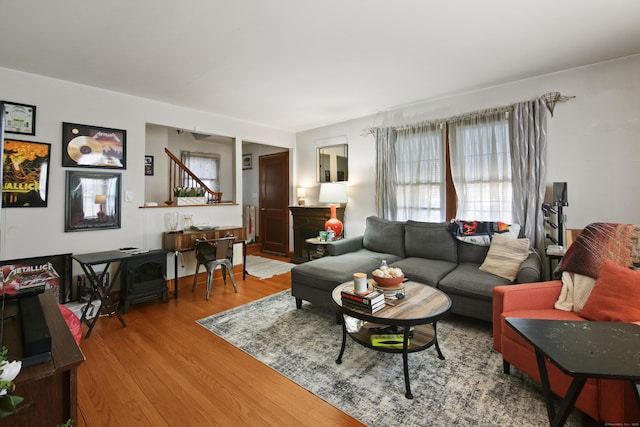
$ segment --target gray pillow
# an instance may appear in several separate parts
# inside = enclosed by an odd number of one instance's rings
[[[417,257],[435,260],[442,260],[457,263],[457,247],[456,240],[450,232],[447,223],[437,223],[421,222],[409,220],[405,226],[405,248],[407,257]]]
[[[404,243],[405,239],[404,222],[386,220],[375,216],[371,216],[366,219],[366,227],[363,239],[363,245],[366,249],[377,252],[393,254],[403,258],[405,257]]]

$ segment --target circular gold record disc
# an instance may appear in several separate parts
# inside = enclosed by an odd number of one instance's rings
[[[90,137],[84,136],[79,136],[69,142],[67,148],[67,152],[70,158],[79,164],[88,165],[98,164],[103,155],[103,147],[100,142]]]

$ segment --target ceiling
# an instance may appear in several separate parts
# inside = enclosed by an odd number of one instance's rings
[[[373,114],[393,108],[597,62],[640,53],[640,0],[456,0],[179,0],[44,0],[22,1],[0,0],[0,66],[152,99],[290,131],[299,131]]]

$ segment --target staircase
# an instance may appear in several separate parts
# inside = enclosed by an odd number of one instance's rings
[[[222,192],[216,192],[212,190],[203,182],[176,156],[169,150],[165,147],[165,152],[170,159],[169,168],[169,185],[168,189],[169,199],[164,202],[168,205],[173,205],[174,189],[177,187],[201,189],[204,193],[206,204],[220,203],[222,200]]]

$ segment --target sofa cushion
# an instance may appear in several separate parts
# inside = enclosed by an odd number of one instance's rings
[[[634,322],[640,321],[640,272],[632,270],[605,259],[602,265],[599,276],[580,314],[587,319],[601,321]]]
[[[456,240],[449,231],[446,223],[435,223],[421,222],[409,220],[404,226],[405,240],[405,251],[407,257],[416,257],[437,260],[442,260],[457,263],[457,249]]]
[[[506,285],[511,283],[510,281],[492,274],[481,271],[478,264],[474,263],[462,263],[440,280],[438,288],[448,294],[454,294],[467,296],[488,301],[492,301],[493,288],[500,285]]]
[[[448,273],[455,269],[457,264],[453,262],[413,257],[409,257],[393,263],[390,266],[400,268],[408,279],[435,287],[442,278]]]
[[[457,248],[458,262],[463,263],[474,263],[481,264],[485,259],[489,249],[489,246],[483,246],[477,245],[457,240]]]
[[[373,270],[379,267],[383,259],[391,263],[400,259],[397,255],[374,252],[364,249],[360,250],[339,256],[328,256],[294,266],[291,271],[292,282],[300,283],[313,288],[317,288],[329,291],[336,286],[353,278],[353,273],[358,272],[364,272],[370,277]]]
[[[520,266],[528,256],[529,252],[529,239],[514,239],[501,235],[494,235],[486,258],[480,267],[480,270],[505,278],[511,281],[515,280]]]
[[[386,220],[375,216],[371,216],[366,219],[366,226],[363,241],[363,246],[370,251],[393,254],[404,259],[405,255],[404,222]],[[390,259],[386,261],[390,264]]]

